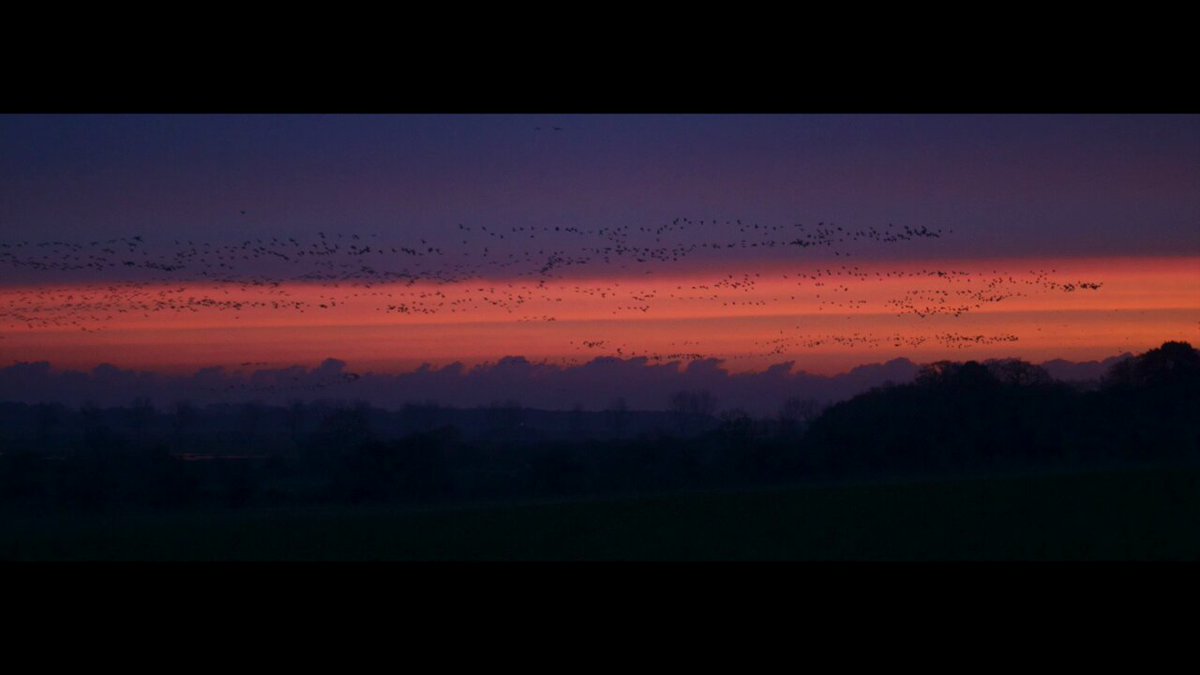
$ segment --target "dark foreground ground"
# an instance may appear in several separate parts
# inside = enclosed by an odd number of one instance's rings
[[[866,560],[1200,560],[1200,469],[1142,469],[1067,475],[799,487],[711,494],[685,494],[621,499],[429,509],[386,507],[341,507],[276,510],[183,511],[168,514],[0,515],[0,560]]]

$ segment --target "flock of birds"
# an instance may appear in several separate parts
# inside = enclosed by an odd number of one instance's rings
[[[944,231],[925,227],[897,226],[851,230],[821,222],[816,227],[745,224],[740,220],[697,220],[678,218],[657,227],[495,226],[458,224],[450,233],[454,240],[443,246],[419,237],[416,242],[386,243],[376,234],[318,232],[316,238],[260,237],[224,244],[174,239],[169,251],[152,251],[142,235],[84,242],[49,241],[0,243],[0,266],[40,272],[100,272],[119,278],[120,272],[157,274],[157,278],[185,276],[193,280],[272,283],[279,280],[401,282],[427,280],[447,282],[493,276],[504,270],[507,276],[549,278],[557,270],[571,266],[605,264],[606,271],[657,262],[678,262],[699,253],[798,248],[827,248],[836,256],[851,256],[845,245],[869,241],[887,244],[942,237]]]
[[[855,331],[851,333],[841,334],[803,335],[772,338],[758,343],[772,355],[786,355],[800,349],[813,349],[825,346],[837,345],[844,348],[867,347],[872,348],[889,347],[904,347],[915,348],[931,342],[948,348],[963,349],[977,346],[1016,342],[1020,339],[1012,333],[1005,333],[992,335],[943,332],[927,335],[898,333],[879,335]],[[795,329],[803,329],[800,325]]]
[[[937,228],[902,226],[848,228],[830,223],[769,225],[735,219],[677,219],[654,226],[455,225],[438,235],[393,242],[377,233],[318,232],[313,236],[262,236],[224,243],[178,239],[153,243],[141,235],[84,241],[20,241],[0,243],[0,268],[9,270],[10,280],[0,288],[0,333],[46,330],[97,331],[159,317],[227,315],[233,320],[248,314],[311,315],[352,309],[393,316],[396,322],[497,312],[515,322],[559,322],[585,307],[617,319],[654,317],[657,307],[703,306],[717,312],[788,312],[800,307],[849,318],[861,313],[887,311],[901,318],[959,317],[992,304],[1035,293],[1097,291],[1100,282],[1055,279],[1056,270],[1033,270],[1019,275],[946,269],[894,269],[848,262],[866,246],[894,246],[940,238],[950,233]],[[920,346],[928,341],[955,348],[1017,341],[1016,335],[934,333],[873,335],[848,331],[815,336],[798,332],[754,343],[757,356],[775,356],[830,345],[842,347]],[[677,362],[730,355],[704,354],[698,339],[671,350],[646,350],[599,335],[565,340],[564,351]],[[759,271],[738,274],[714,272],[712,282],[680,282],[731,258]],[[876,282],[912,284],[877,305],[878,294],[862,292]],[[679,264],[696,257],[694,266]]]

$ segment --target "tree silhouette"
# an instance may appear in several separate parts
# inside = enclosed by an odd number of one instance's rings
[[[507,442],[515,441],[519,437],[524,424],[525,413],[518,401],[511,399],[504,401],[495,401],[489,407],[487,413],[489,431],[494,439]]]
[[[36,443],[44,453],[49,447],[52,434],[62,419],[64,410],[59,405],[43,403],[35,406],[34,413],[36,428]]]
[[[402,410],[402,417],[407,427],[415,432],[430,432],[438,425],[440,414],[440,406],[434,401],[429,401],[422,403],[411,403],[405,404]]]
[[[1044,368],[1016,359],[1011,359],[988,364],[988,369],[992,376],[1001,382],[1019,387],[1048,385],[1054,381]]]
[[[244,443],[252,445],[256,444],[259,428],[265,414],[265,409],[262,403],[255,401],[243,405],[238,415],[237,425],[239,433]]]
[[[785,436],[791,436],[803,430],[820,413],[821,405],[817,400],[809,398],[789,397],[782,405],[777,415],[781,434]]]
[[[154,420],[155,414],[154,408],[149,398],[145,397],[135,398],[129,410],[129,423],[137,439],[139,444],[144,444],[146,439],[146,430],[149,424]]]
[[[288,429],[294,444],[300,445],[305,425],[309,415],[309,410],[303,401],[295,400],[289,404],[285,414],[285,423]]]
[[[619,438],[623,438],[625,434],[629,419],[629,409],[626,400],[622,397],[618,397],[611,402],[605,412],[609,427],[615,437]]]
[[[355,502],[391,501],[426,501],[443,497],[453,490],[453,479],[447,459],[448,448],[456,442],[454,434],[448,431],[413,434],[397,441],[368,441],[346,455],[335,476],[334,492],[340,497]]]
[[[713,415],[716,409],[716,400],[708,391],[699,390],[695,391],[679,391],[672,396],[670,402],[670,409],[674,414],[680,435],[686,435],[688,431],[701,424]]]
[[[172,419],[172,428],[175,438],[176,448],[182,449],[184,442],[184,436],[187,430],[192,427],[198,417],[198,413],[195,407],[191,402],[185,400],[176,402]]]
[[[1134,364],[1135,384],[1145,386],[1182,387],[1194,383],[1200,372],[1200,353],[1187,342],[1166,342],[1161,347],[1149,351],[1137,357]]]

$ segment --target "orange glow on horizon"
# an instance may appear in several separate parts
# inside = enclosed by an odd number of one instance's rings
[[[396,373],[426,363],[481,363],[514,354],[555,363],[581,363],[600,356],[645,357],[657,363],[704,357],[723,359],[732,371],[758,370],[787,360],[812,373],[833,374],[860,364],[905,357],[915,360],[1004,358],[1089,360],[1151,348],[1170,338],[1200,342],[1200,257],[1035,260],[1029,259],[787,265],[728,266],[706,270],[605,279],[475,280],[455,282],[244,285],[207,283],[103,284],[0,289],[0,362],[46,360],[61,368],[87,369],[100,363],[175,372],[215,365],[234,367],[309,365],[334,356],[361,370]]]

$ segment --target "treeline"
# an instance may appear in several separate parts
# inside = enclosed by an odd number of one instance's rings
[[[160,413],[143,401],[126,408],[68,410],[60,406],[0,405],[0,504],[10,508],[178,508],[201,505],[239,506],[336,503],[422,503],[594,495],[690,488],[734,487],[822,479],[1143,462],[1196,462],[1200,454],[1200,353],[1184,342],[1172,342],[1118,364],[1093,388],[1055,382],[1042,368],[1020,361],[927,364],[913,383],[879,388],[823,410],[816,402],[790,399],[772,419],[754,418],[736,410],[717,414],[715,397],[705,392],[679,392],[664,412],[630,411],[618,400],[606,411],[533,412],[510,402],[472,411],[453,411],[422,403],[393,413],[359,405],[246,406],[197,409],[185,403]]]
[[[1116,464],[1147,461],[1189,461],[1200,458],[1200,353],[1184,342],[1170,342],[1135,358],[1115,364],[1096,388],[1079,388],[1052,380],[1043,369],[1017,360],[987,364],[942,362],[926,365],[912,384],[877,389],[827,409],[805,435],[806,464],[815,470],[840,475],[874,472],[917,472],[1034,465]]]

